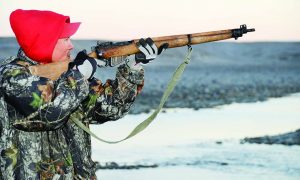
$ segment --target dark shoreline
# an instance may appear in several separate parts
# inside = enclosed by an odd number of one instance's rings
[[[290,132],[277,135],[271,136],[265,135],[267,136],[255,137],[249,138],[247,137],[242,140],[241,141],[242,144],[246,143],[263,144],[267,144],[271,145],[276,144],[289,145],[287,146],[296,145],[300,145],[300,129],[297,130],[293,132]]]
[[[143,164],[131,165],[125,164],[121,165],[115,162],[107,162],[103,164],[101,164],[98,162],[96,162],[96,170],[126,170],[134,169],[149,168],[157,168],[158,166],[157,164],[153,164],[147,165]]]

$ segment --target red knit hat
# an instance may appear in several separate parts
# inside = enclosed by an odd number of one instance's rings
[[[51,11],[29,10],[25,10],[17,9],[11,13],[10,18],[10,23],[13,31],[19,44],[29,58],[41,63],[48,63],[52,61],[52,55],[53,51],[58,39],[63,38],[69,37],[75,33],[79,27],[80,23],[70,23],[70,17],[59,14]]]

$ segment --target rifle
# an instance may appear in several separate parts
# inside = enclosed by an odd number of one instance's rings
[[[255,29],[247,29],[247,27],[244,23],[244,25],[240,25],[240,28],[215,31],[206,32],[190,34],[178,35],[167,36],[157,37],[152,38],[156,46],[158,47],[165,43],[169,44],[168,48],[182,47],[182,46],[198,44],[215,41],[223,40],[233,38],[237,39],[247,33],[255,31]],[[136,39],[135,40],[122,42],[113,43],[109,42],[98,44],[95,48],[97,48],[97,54],[96,49],[92,50],[92,52],[87,55],[94,58],[100,59],[105,62],[105,66],[114,66],[120,63],[119,61],[114,62],[109,59],[119,59],[114,57],[128,56],[129,55],[139,53],[139,49],[136,47],[136,43],[140,40]],[[68,67],[69,61],[64,61],[62,62],[51,63],[32,66],[29,67],[30,72],[35,75],[48,78],[54,80],[58,79],[62,73],[67,71]]]

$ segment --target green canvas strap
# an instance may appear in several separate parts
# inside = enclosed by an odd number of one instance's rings
[[[183,73],[186,66],[190,61],[190,59],[192,51],[192,47],[188,45],[188,52],[183,62],[177,68],[173,74],[173,75],[167,86],[167,87],[160,101],[160,103],[154,112],[145,120],[135,127],[129,135],[123,139],[116,141],[110,141],[100,138],[92,132],[91,132],[89,128],[85,126],[82,122],[73,116],[70,117],[71,120],[86,132],[98,140],[106,143],[113,144],[121,142],[132,137],[136,135],[148,127],[150,123],[154,120],[163,107],[169,96],[171,94]]]

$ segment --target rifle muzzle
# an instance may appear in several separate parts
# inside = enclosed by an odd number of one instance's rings
[[[247,28],[246,24],[240,25],[240,28],[238,29],[233,29],[232,32],[232,37],[235,38],[236,41],[238,38],[243,36],[243,34],[245,34],[249,32],[254,32],[255,30],[254,28],[250,29],[247,29]]]

